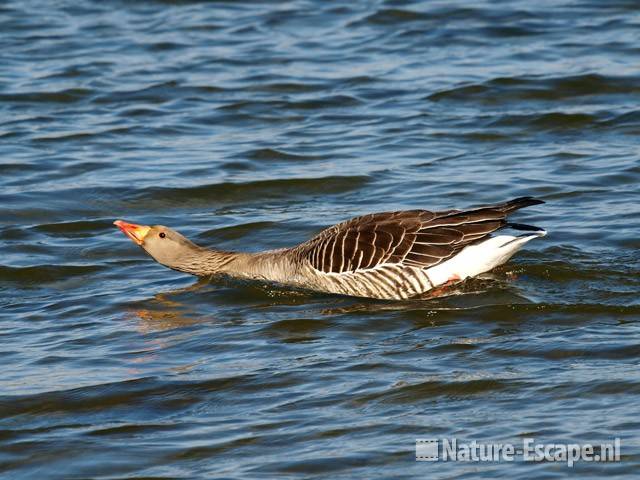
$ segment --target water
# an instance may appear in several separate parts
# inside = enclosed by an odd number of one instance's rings
[[[4,478],[488,478],[635,477],[640,461],[638,409],[640,336],[639,255],[640,14],[635,1],[361,2],[351,5],[317,1],[269,2],[57,2],[12,0],[0,5],[0,359],[0,469]],[[200,282],[155,264],[111,225],[114,218],[173,227],[202,244],[251,251],[300,243],[323,227],[362,213],[407,208],[452,208],[500,201],[531,194],[548,202],[521,212],[517,220],[546,228],[551,234],[531,244],[509,264],[436,300],[393,303],[292,292],[273,288]],[[572,470],[560,463],[426,463],[413,461],[416,437],[520,443],[528,435],[540,442],[599,442],[622,438],[621,462],[579,463]]]

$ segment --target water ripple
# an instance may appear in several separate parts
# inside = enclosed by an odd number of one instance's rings
[[[566,476],[635,478],[640,460],[638,447],[639,259],[637,186],[640,181],[637,1],[469,2],[382,1],[377,3],[148,1],[144,2],[7,2],[0,4],[1,57],[0,96],[0,293],[1,321],[0,475],[9,478],[65,478],[446,478],[461,477],[531,479]],[[427,298],[388,302],[317,294],[274,286],[187,277],[159,266],[111,225],[115,218],[174,227],[199,243],[227,249],[255,250],[290,246],[337,222],[367,212],[417,208],[449,209],[485,204],[523,195],[540,196],[547,204],[520,211],[513,220],[543,226],[550,234],[529,244],[505,266]],[[500,462],[489,464],[413,462],[415,438],[451,438],[519,443],[525,435],[543,442],[597,442],[621,437],[623,461],[610,463],[580,462],[571,470],[557,463]]]

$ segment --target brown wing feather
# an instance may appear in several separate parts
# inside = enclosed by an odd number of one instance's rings
[[[304,258],[317,270],[327,273],[339,273],[370,269],[383,264],[393,264],[427,268],[434,266],[452,257],[466,246],[487,236],[506,225],[506,216],[517,209],[543,202],[529,197],[523,197],[501,204],[462,211],[452,210],[437,212],[418,210],[376,213],[358,217],[329,228],[295,249]]]

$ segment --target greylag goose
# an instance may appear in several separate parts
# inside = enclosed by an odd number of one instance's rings
[[[311,239],[295,247],[254,253],[230,252],[198,246],[177,232],[165,226],[144,226],[118,220],[113,223],[159,263],[172,269],[198,276],[222,275],[235,278],[260,280],[300,288],[330,293],[381,299],[405,299],[420,295],[440,286],[459,282],[488,271],[504,263],[528,241],[547,234],[542,228],[507,222],[507,215],[521,208],[545,202],[531,197],[521,197],[504,203],[469,209],[440,211],[414,210],[378,213],[360,216],[326,229]],[[491,234],[506,227],[526,232],[519,235]]]

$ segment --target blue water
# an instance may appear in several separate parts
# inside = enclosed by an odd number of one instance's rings
[[[237,478],[512,478],[636,478],[640,460],[638,409],[640,397],[639,207],[640,157],[640,12],[635,1],[526,1],[222,2],[170,1],[114,2],[9,0],[0,5],[0,250],[0,476],[12,479]],[[519,213],[516,220],[546,228],[550,235],[531,243],[507,265],[431,301],[385,302],[288,291],[267,286],[201,282],[157,265],[111,225],[114,219],[171,226],[201,244],[236,250],[278,248],[304,241],[324,227],[362,213],[413,208],[447,209],[499,202],[527,194],[548,202]],[[620,462],[579,462],[572,468],[557,462],[415,462],[416,438],[520,444],[527,436],[546,443],[599,443],[621,438]]]

